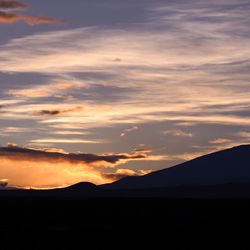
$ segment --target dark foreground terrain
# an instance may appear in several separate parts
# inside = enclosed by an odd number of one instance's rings
[[[149,198],[126,197],[122,198],[108,197],[83,198],[57,197],[17,195],[8,196],[1,194],[0,199],[0,250],[17,249],[31,249],[35,250],[42,249],[124,249],[220,249],[231,247],[235,249],[250,249],[250,199],[199,199]]]

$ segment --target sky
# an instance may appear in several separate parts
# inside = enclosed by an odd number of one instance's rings
[[[250,37],[249,33],[250,17],[250,0],[105,0],[49,0],[37,1],[33,0],[7,1],[0,0],[0,184],[22,187],[43,188],[61,187],[84,181],[100,184],[114,181],[125,176],[146,174],[150,172],[169,167],[204,154],[237,145],[249,143],[250,139]]]

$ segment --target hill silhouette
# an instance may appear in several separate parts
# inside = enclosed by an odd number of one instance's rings
[[[243,145],[209,154],[175,166],[148,174],[144,176],[132,177],[128,177],[110,184],[103,185],[100,187],[107,189],[137,189],[160,188],[187,186],[198,186],[196,185],[209,186],[234,184],[250,184],[250,145]]]
[[[73,192],[74,191],[82,190],[88,192],[95,191],[100,188],[94,184],[89,182],[81,182],[76,184],[75,184],[60,190],[69,191]]]

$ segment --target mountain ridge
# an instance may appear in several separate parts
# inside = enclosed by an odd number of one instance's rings
[[[172,167],[153,172],[143,176],[127,177],[110,184],[106,184],[99,186],[105,189],[127,189],[150,188],[160,188],[190,185],[213,185],[235,183],[250,183],[250,145],[248,144],[238,146],[204,155]]]

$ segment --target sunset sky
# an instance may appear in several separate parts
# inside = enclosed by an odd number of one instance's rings
[[[249,32],[250,20],[250,0],[76,0],[44,0],[0,1],[0,182],[8,182],[10,186],[45,188],[66,186],[81,181],[89,181],[99,184],[112,181],[128,175],[141,175],[173,165],[213,151],[250,142],[250,36]]]

